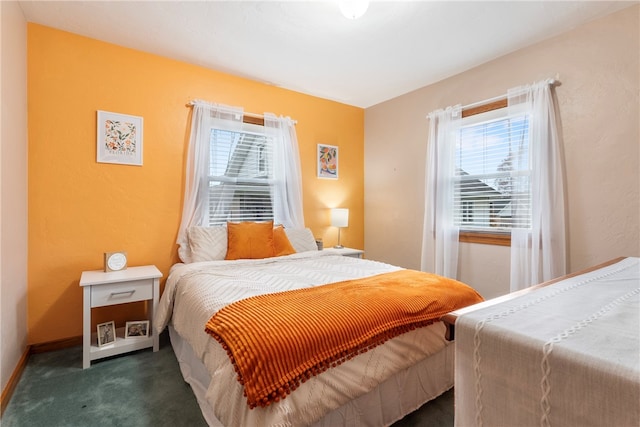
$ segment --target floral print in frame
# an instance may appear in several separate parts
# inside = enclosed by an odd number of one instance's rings
[[[142,166],[143,130],[143,118],[138,116],[134,116],[98,110],[97,119],[97,162]]]
[[[317,166],[318,170],[317,174],[318,178],[338,179],[338,147],[324,144],[317,144]]]

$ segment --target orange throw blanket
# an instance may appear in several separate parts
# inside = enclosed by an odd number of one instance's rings
[[[322,286],[251,297],[226,306],[213,316],[207,323],[205,330],[221,344],[228,354],[234,366],[250,407],[264,406],[285,397],[307,379],[320,373],[407,331],[430,324],[449,312],[482,301],[482,297],[472,288],[460,282],[433,274],[411,270],[400,270],[365,278],[335,283]]]

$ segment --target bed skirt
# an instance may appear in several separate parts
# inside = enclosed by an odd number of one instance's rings
[[[454,345],[449,344],[433,355],[391,377],[369,392],[328,413],[312,426],[320,427],[373,425],[385,426],[389,425],[416,410],[425,403],[436,398],[453,387]],[[190,384],[206,421],[211,426],[223,426],[214,413],[213,409],[205,397],[210,381],[209,375],[204,365],[195,355],[189,344],[177,333],[173,327],[169,326],[170,339],[185,381]]]

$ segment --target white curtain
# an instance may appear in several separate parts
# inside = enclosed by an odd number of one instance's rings
[[[192,226],[207,225],[208,212],[207,199],[208,183],[207,179],[208,173],[207,168],[209,161],[209,141],[212,127],[238,132],[242,131],[243,110],[241,108],[209,103],[201,101],[195,101],[193,105],[191,128],[186,169],[184,199],[182,217],[177,240],[181,260],[189,259],[187,230]]]
[[[297,138],[294,121],[287,117],[277,117],[270,113],[264,113],[264,123],[266,134],[274,137],[274,173],[275,183],[272,193],[272,197],[275,223],[283,225],[287,228],[304,228],[301,169]]]
[[[430,126],[426,165],[426,177],[425,186],[426,190],[421,262],[421,269],[452,278],[457,278],[459,228],[453,223],[453,215],[455,191],[455,183],[453,179],[455,168],[455,150],[460,128],[461,116],[461,106],[456,106],[442,110],[438,110],[429,114]]]
[[[520,112],[527,111],[529,115],[529,147],[531,171],[531,208],[532,220],[530,229],[514,228],[511,233],[511,274],[510,289],[514,291],[564,275],[566,270],[565,213],[563,169],[551,86],[547,80],[531,85],[518,87],[508,91],[508,108]]]

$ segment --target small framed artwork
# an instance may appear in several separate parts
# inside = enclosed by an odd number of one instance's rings
[[[112,344],[116,341],[116,331],[114,321],[102,323],[97,325],[97,330],[98,346],[100,347]]]
[[[141,117],[121,114],[97,110],[97,162],[141,166],[143,159],[143,118]]]
[[[144,321],[132,321],[126,322],[125,333],[125,338],[145,337],[149,337],[149,321],[148,320]]]
[[[324,144],[317,144],[317,177],[319,178],[338,179],[338,147]]]

